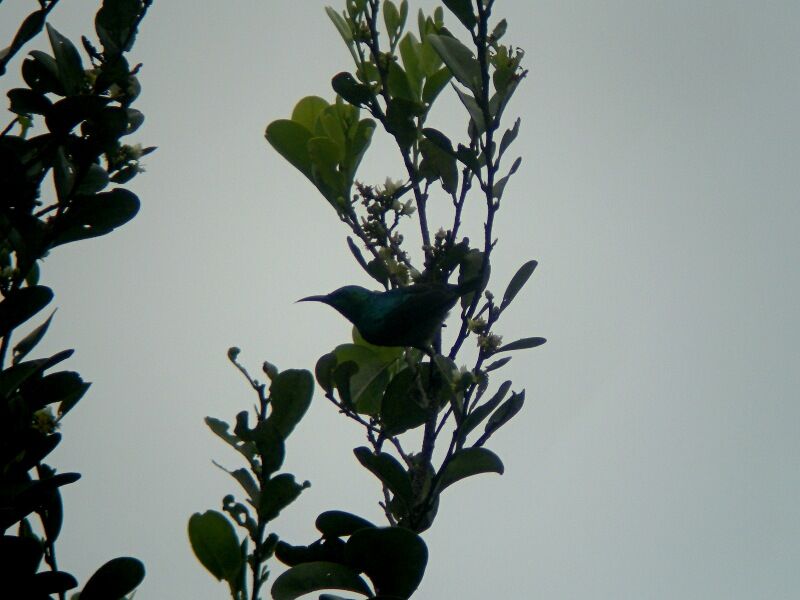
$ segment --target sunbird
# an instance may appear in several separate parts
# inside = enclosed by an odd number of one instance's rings
[[[475,279],[460,285],[441,283],[419,283],[382,292],[374,291],[355,285],[344,286],[328,294],[305,297],[298,301],[315,301],[327,304],[335,309],[352,323],[367,342],[379,346],[408,346],[426,350],[449,312],[461,296],[475,290],[478,286]]]

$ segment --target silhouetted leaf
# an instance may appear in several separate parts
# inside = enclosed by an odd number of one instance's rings
[[[507,130],[503,135],[501,141],[499,149],[499,156],[502,157],[502,156],[510,145],[511,145],[518,135],[521,123],[521,119],[517,118],[512,128]]]
[[[319,358],[315,366],[315,376],[318,383],[326,393],[330,393],[334,387],[333,374],[337,364],[336,356],[332,353],[327,353]]]
[[[354,533],[347,542],[345,550],[349,565],[354,565],[368,576],[374,585],[377,596],[409,598],[417,588],[423,577],[428,557],[427,547],[420,536],[408,529],[400,527],[365,528]]]
[[[61,220],[59,230],[52,242],[53,247],[78,240],[105,235],[131,220],[138,212],[140,205],[139,200],[135,194],[123,188],[116,188],[111,191],[74,199],[69,210],[65,214]]]
[[[18,577],[25,575],[31,575],[36,572],[43,557],[44,547],[38,538],[19,537],[8,535],[3,535],[0,540],[0,575],[5,582],[9,576]]]
[[[531,276],[538,264],[537,260],[530,260],[522,265],[511,279],[504,293],[500,308],[502,310],[510,304]]]
[[[222,439],[241,454],[250,462],[255,455],[256,447],[254,443],[244,441],[234,434],[229,432],[229,424],[221,420],[211,417],[206,417],[205,422],[212,432]]]
[[[84,83],[84,68],[79,54],[77,50],[70,40],[62,35],[53,27],[48,23],[46,27],[58,69],[59,79],[68,95],[76,95],[82,90]]]
[[[243,567],[243,563],[238,539],[234,527],[224,515],[217,511],[209,510],[202,514],[196,513],[190,517],[188,525],[188,532],[191,545],[196,556],[201,563],[216,579],[231,582],[235,581]]]
[[[483,369],[487,373],[502,367],[510,361],[513,357],[504,357],[489,364]]]
[[[103,565],[90,577],[80,595],[80,600],[122,600],[128,594],[138,587],[145,577],[145,567],[138,559],[130,557],[118,557],[107,562]]]
[[[60,403],[59,416],[67,413],[83,396],[89,388],[91,384],[84,382],[78,373],[70,371],[63,371],[47,375],[40,380],[25,386],[24,393],[28,405],[35,411],[49,404]]]
[[[496,353],[515,350],[534,348],[546,343],[546,338],[536,337],[531,337],[529,338],[523,338],[502,346],[496,350]]]
[[[415,375],[411,369],[404,369],[392,378],[384,393],[381,405],[380,415],[385,433],[391,436],[400,434],[424,424],[429,413],[419,404],[420,396]]]
[[[10,110],[17,114],[38,114],[43,115],[51,108],[52,102],[42,93],[26,88],[17,88],[8,91],[7,95],[10,101]]]
[[[311,485],[307,482],[301,484],[297,484],[292,474],[285,473],[276,476],[265,483],[262,487],[259,510],[259,514],[265,521],[270,521],[276,518],[282,510],[297,498],[303,490]]]
[[[297,565],[282,573],[275,581],[271,589],[271,593],[274,600],[294,600],[308,593],[328,589],[338,589],[352,591],[371,597],[372,593],[368,585],[357,573],[347,566],[332,562],[316,561]]]
[[[440,492],[459,480],[478,474],[494,472],[500,474],[504,473],[504,465],[498,456],[486,448],[465,448],[454,453],[451,459],[440,474],[438,485]]]
[[[481,271],[483,264],[484,253],[476,249],[470,249],[464,256],[460,265],[458,280],[459,285],[476,279],[481,276]],[[487,264],[482,283],[476,291],[468,293],[462,296],[460,300],[462,308],[465,309],[472,303],[475,293],[480,294],[485,288],[488,282],[490,275],[490,264]]]
[[[501,199],[506,185],[511,176],[517,171],[521,163],[521,157],[519,157],[513,162],[512,166],[507,175],[504,176],[495,182],[492,193],[493,197],[497,199]]]
[[[459,428],[459,432],[462,440],[484,420],[504,399],[511,387],[512,382],[507,379],[498,389],[491,399],[475,408],[466,418]]]
[[[493,413],[485,427],[485,436],[489,436],[515,416],[521,409],[524,404],[525,394],[524,390],[518,394],[516,392]]]
[[[39,342],[45,334],[56,311],[54,309],[47,320],[33,330],[19,342],[15,346],[13,352],[13,363],[16,364],[22,360]]]
[[[443,0],[443,4],[452,11],[467,29],[472,30],[477,22],[475,14],[473,13],[472,0]]]
[[[11,45],[12,47],[19,48],[35,37],[42,29],[45,24],[46,16],[44,9],[40,9],[29,14],[24,20],[16,33]]]
[[[50,288],[43,286],[30,286],[11,291],[0,303],[0,337],[6,336],[14,329],[26,321],[45,307],[53,299],[53,293]]]
[[[280,373],[272,382],[269,389],[270,395],[270,402],[272,409],[268,421],[284,438],[288,437],[294,428],[301,419],[310,405],[313,394],[313,377],[309,371],[289,369]]]
[[[316,519],[315,524],[316,528],[322,533],[323,537],[344,537],[349,536],[357,531],[366,527],[376,527],[372,523],[356,515],[347,512],[335,510],[322,512]]]
[[[39,599],[38,594],[45,594],[48,599],[51,594],[62,594],[71,589],[74,589],[78,584],[77,580],[70,574],[62,571],[44,571],[36,574],[30,582],[30,586],[25,591],[33,598]]]
[[[354,449],[354,453],[361,464],[376,476],[391,492],[410,506],[413,494],[409,475],[400,463],[392,455],[382,452],[375,454],[364,446]]]
[[[261,468],[263,474],[271,474],[277,471],[283,463],[285,456],[285,448],[284,439],[279,431],[269,421],[262,421],[257,424],[252,433],[252,437],[255,444],[261,457]]]
[[[58,68],[54,58],[42,51],[35,50],[30,52],[30,56],[23,61],[22,70],[22,74],[26,84],[33,90],[40,93],[53,93],[64,96],[64,89],[58,77]]]

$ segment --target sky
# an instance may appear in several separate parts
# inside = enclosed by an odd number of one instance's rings
[[[498,327],[504,337],[545,336],[547,345],[517,354],[501,374],[527,393],[525,409],[488,444],[505,460],[506,474],[477,476],[447,490],[434,527],[424,535],[431,556],[418,599],[791,599],[800,592],[800,403],[798,198],[800,142],[800,4],[792,0],[606,1],[496,0],[496,15],[508,18],[507,42],[523,48],[529,73],[506,113],[523,119],[515,150],[524,164],[505,190],[490,285],[499,294],[521,263],[536,258],[539,268]],[[84,478],[64,490],[66,520],[58,548],[59,565],[83,580],[108,558],[137,555],[148,570],[136,598],[225,599],[228,591],[197,564],[186,539],[189,515],[215,507],[236,485],[210,461],[238,468],[237,457],[202,424],[206,414],[230,421],[255,398],[224,356],[233,344],[254,372],[265,358],[283,368],[312,368],[317,358],[349,337],[349,325],[329,308],[294,301],[350,283],[370,284],[347,251],[344,229],[311,184],[271,149],[262,136],[267,122],[288,116],[295,102],[307,94],[331,98],[330,77],[351,67],[348,53],[322,8],[334,0],[207,2],[157,0],[143,26],[131,59],[142,63],[140,108],[148,119],[131,141],[159,147],[131,187],[143,201],[136,220],[107,237],[60,248],[44,261],[42,282],[55,289],[58,311],[39,354],[75,347],[70,365],[94,385],[63,425],[64,438],[52,461],[61,471],[79,471]],[[318,396],[289,443],[286,470],[313,484],[274,524],[279,535],[296,544],[314,540],[313,519],[321,511],[338,507],[380,522],[379,487],[350,454],[362,441],[361,431]],[[63,0],[50,21],[73,40],[90,31],[95,2]],[[358,177],[376,183],[401,174],[387,138],[377,137]],[[430,121],[446,131],[463,132],[459,104],[451,92]],[[32,3],[12,0],[0,6],[0,39],[6,39]],[[411,13],[436,3],[411,1]],[[43,37],[28,48],[47,48]]]

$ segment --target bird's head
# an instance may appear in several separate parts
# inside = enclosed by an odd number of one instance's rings
[[[319,295],[302,298],[297,302],[312,301],[321,302],[327,304],[335,309],[348,319],[354,321],[363,311],[365,307],[369,305],[370,297],[373,293],[363,287],[354,285],[349,285],[340,288],[326,295]]]

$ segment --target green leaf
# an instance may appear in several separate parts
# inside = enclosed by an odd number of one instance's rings
[[[467,29],[472,30],[477,23],[476,17],[472,9],[472,0],[443,0],[444,5],[456,16]]]
[[[68,95],[77,95],[82,89],[84,85],[84,68],[79,54],[77,50],[70,40],[62,35],[53,27],[49,23],[46,26],[47,31],[58,69],[58,77],[65,90]]]
[[[417,139],[418,135],[417,125],[414,119],[420,112],[418,105],[403,98],[398,97],[391,100],[388,105],[386,115],[386,125],[388,132],[395,136],[397,142],[400,147],[406,149],[411,147]]]
[[[310,483],[306,482],[302,484],[298,484],[292,474],[285,473],[276,476],[272,478],[264,484],[262,488],[259,509],[259,514],[262,519],[266,521],[274,520],[280,513],[285,508],[295,500],[305,488],[310,487]]]
[[[364,446],[354,449],[355,456],[364,467],[371,472],[396,496],[405,502],[407,506],[411,505],[413,496],[410,477],[401,464],[392,455],[382,452],[375,454]]]
[[[408,78],[408,82],[410,86],[414,91],[414,97],[418,99],[422,86],[422,82],[424,78],[424,74],[420,67],[419,43],[414,35],[409,32],[403,37],[398,46],[403,65],[403,68]]]
[[[332,82],[333,90],[346,101],[357,106],[368,106],[373,98],[373,94],[371,89],[368,85],[358,82],[350,73],[342,72],[333,77]]]
[[[390,40],[394,40],[402,28],[403,24],[401,21],[400,13],[397,7],[392,0],[384,0],[383,5],[383,10],[384,22]]]
[[[516,350],[535,348],[545,343],[547,339],[539,337],[529,337],[520,339],[502,346],[495,351],[495,353]]]
[[[518,394],[513,392],[511,397],[498,408],[485,425],[484,435],[488,437],[512,418],[520,411],[524,403],[525,397],[524,390]]]
[[[303,126],[311,132],[315,132],[317,120],[321,113],[331,105],[324,99],[317,96],[309,96],[301,99],[294,107],[291,117],[292,121]]]
[[[476,249],[470,249],[463,258],[460,264],[458,283],[462,284],[480,277],[483,264],[484,253]],[[461,297],[461,304],[462,308],[466,308],[471,305],[474,295],[479,294],[484,290],[488,282],[490,275],[490,265],[487,265],[482,284],[475,292],[471,292]]]
[[[13,350],[13,364],[19,363],[41,340],[49,327],[56,310],[54,309],[46,321],[32,331],[19,342],[15,346]]]
[[[430,34],[426,38],[458,81],[477,95],[481,89],[481,71],[480,66],[472,51],[455,38],[444,35]]]
[[[317,561],[297,565],[282,573],[275,581],[271,589],[271,593],[274,600],[294,600],[308,593],[328,589],[338,589],[356,592],[372,598],[372,593],[366,582],[359,576],[357,572],[344,565],[331,562]]]
[[[349,387],[351,400],[355,408],[359,413],[373,415],[378,413],[383,393],[389,381],[390,375],[394,360],[385,360],[384,356],[364,346],[355,344],[343,344],[334,349],[334,354],[340,366],[348,362],[355,364],[358,370],[349,376]]]
[[[364,528],[372,528],[376,526],[365,519],[353,514],[344,511],[330,510],[322,513],[318,516],[315,522],[315,526],[325,538],[344,537],[350,536],[357,531]]]
[[[389,93],[392,98],[399,98],[414,103],[419,103],[419,96],[414,92],[414,88],[404,70],[397,62],[393,61],[389,64],[388,71],[387,84]]]
[[[202,514],[196,513],[189,519],[188,528],[188,533],[191,545],[195,555],[204,567],[218,580],[225,580],[231,583],[235,582],[240,574],[243,564],[239,541],[233,526],[223,514],[217,511],[209,510]]]
[[[58,223],[57,232],[51,245],[56,246],[78,240],[105,235],[131,220],[138,212],[140,205],[138,197],[127,189],[121,188],[116,188],[108,192],[103,192],[90,196],[76,197],[62,219]]]
[[[411,369],[404,369],[394,376],[388,385],[383,396],[380,413],[381,420],[385,434],[391,436],[398,435],[415,428],[425,423],[429,412],[420,405],[421,398],[415,375]]]
[[[53,293],[50,288],[36,285],[22,288],[11,291],[0,303],[0,337],[5,337],[15,328],[25,322],[49,304],[53,297]]]
[[[517,271],[509,283],[504,293],[500,308],[502,310],[506,308],[513,300],[528,280],[536,268],[539,263],[535,260],[530,260],[523,264]]]
[[[349,564],[354,565],[368,576],[374,585],[377,597],[396,598],[409,598],[418,587],[424,575],[428,557],[428,550],[422,538],[412,531],[402,527],[365,528],[354,533],[348,540],[345,549],[346,556]]]
[[[145,568],[142,562],[135,558],[129,557],[118,557],[107,562],[96,571],[87,582],[80,594],[80,600],[122,600],[141,584],[145,576]]]
[[[327,14],[333,23],[342,38],[348,46],[351,46],[353,42],[353,36],[350,27],[345,19],[331,7],[326,7],[325,10]]]
[[[454,453],[451,459],[440,474],[438,485],[441,492],[457,481],[477,474],[494,472],[502,475],[504,471],[503,463],[497,455],[485,448],[465,448]]]
[[[460,100],[467,110],[473,123],[477,131],[475,132],[479,135],[486,131],[486,124],[483,112],[479,105],[473,96],[455,87],[454,88]]]
[[[272,411],[267,421],[285,438],[289,435],[302,418],[310,405],[313,394],[314,383],[311,373],[306,370],[289,369],[278,374],[271,384],[269,389]]]
[[[303,124],[290,120],[275,120],[268,125],[265,136],[267,140],[277,152],[309,179],[313,182],[312,163],[308,148],[308,142],[313,136],[312,132]]]
[[[427,77],[423,88],[422,97],[423,102],[431,105],[451,79],[452,75],[451,71],[446,67],[443,67]]]
[[[427,138],[420,141],[419,147],[424,160],[420,167],[420,170],[433,176],[427,179],[440,179],[443,189],[450,194],[455,194],[458,189],[458,171],[455,156],[441,149],[438,144]]]

